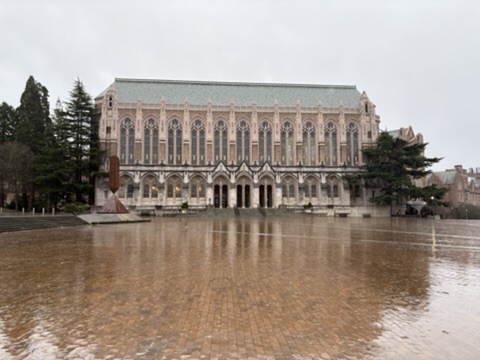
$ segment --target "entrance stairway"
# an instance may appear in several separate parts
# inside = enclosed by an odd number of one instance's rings
[[[32,216],[27,215],[23,216],[7,215],[2,215],[0,218],[0,233],[7,232],[31,230],[44,229],[59,228],[77,226],[85,225],[88,224],[76,216],[70,215],[57,215],[53,216],[49,215],[41,216],[42,215]]]

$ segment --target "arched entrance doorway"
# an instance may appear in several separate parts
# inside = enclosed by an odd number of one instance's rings
[[[239,208],[250,208],[251,206],[251,184],[250,186],[251,180],[244,176],[237,181],[236,190],[236,206]]]
[[[228,208],[229,204],[229,193],[228,180],[222,177],[215,181],[213,189],[214,191],[214,202],[213,204],[215,208]]]
[[[273,191],[273,181],[270,179],[264,179],[260,181],[259,188],[259,197],[258,201],[259,207],[264,208],[271,208],[274,206]]]

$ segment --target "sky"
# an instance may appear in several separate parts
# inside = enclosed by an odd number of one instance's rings
[[[91,96],[96,97],[117,78],[291,83],[300,84],[355,85],[360,92],[365,91],[376,107],[381,130],[390,130],[411,126],[415,133],[421,133],[427,143],[426,156],[444,158],[430,169],[440,171],[462,164],[464,168],[480,168],[480,0],[172,0],[0,0],[0,100],[17,108],[28,77],[32,76],[49,90],[51,107],[59,100],[66,101],[76,79],[80,79]]]

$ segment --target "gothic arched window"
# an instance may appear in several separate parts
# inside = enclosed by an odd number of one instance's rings
[[[180,120],[174,118],[169,122],[168,129],[168,164],[181,164],[182,156],[182,126]]]
[[[191,200],[195,199],[197,203],[199,202],[206,197],[206,184],[205,180],[201,177],[199,176],[195,176],[190,182],[190,198]]]
[[[143,198],[157,199],[158,195],[158,187],[156,179],[151,175],[149,175],[144,179],[142,183],[143,189]]]
[[[318,190],[317,192],[318,186],[318,182],[316,178],[312,176],[309,177],[304,180],[305,198],[305,200],[309,202],[313,201],[314,200],[318,197]]]
[[[325,161],[326,165],[337,165],[337,127],[333,122],[329,122],[325,127],[325,133],[324,131],[325,139]]]
[[[195,119],[192,125],[191,132],[191,163],[194,165],[205,165],[205,127],[203,121],[199,119]]]
[[[347,163],[350,165],[354,165],[358,164],[359,143],[358,134],[359,134],[357,125],[352,122],[348,124],[346,131],[346,138],[347,144],[346,142],[347,152]]]
[[[249,164],[250,156],[250,127],[247,121],[242,120],[237,124],[236,131],[236,158],[238,163],[245,161]]]
[[[303,164],[308,166],[315,165],[316,161],[316,155],[315,132],[315,126],[310,120],[304,123],[302,131],[303,145]]]
[[[227,132],[227,125],[224,120],[220,120],[215,123],[214,130],[214,162],[217,163],[220,161],[227,161],[228,146],[227,137],[228,133]]]
[[[129,176],[124,175],[120,178],[119,187],[117,194],[120,199],[126,200],[133,197],[134,188],[134,184],[133,179]]]
[[[295,148],[294,139],[294,127],[290,121],[286,121],[282,124],[280,133],[281,141],[281,161],[282,165],[294,165],[294,146]]]
[[[126,117],[128,118],[123,119],[120,125],[120,160],[119,158],[121,164],[134,164],[134,154],[135,132],[135,125],[133,119]]]
[[[259,124],[258,131],[259,155],[259,163],[262,164],[268,161],[272,161],[272,128],[269,122],[265,120]]]
[[[159,133],[158,122],[152,118],[148,118],[144,125],[144,164],[158,164],[158,155]]]
[[[180,177],[176,176],[171,176],[167,181],[167,198],[176,199],[181,199],[182,195],[182,180]]]

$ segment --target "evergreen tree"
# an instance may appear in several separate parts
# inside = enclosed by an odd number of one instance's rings
[[[414,180],[424,177],[431,172],[428,168],[442,159],[438,158],[428,158],[424,156],[424,153],[427,143],[417,144],[411,144],[400,138],[395,138],[387,132],[381,132],[374,147],[368,148],[363,151],[367,159],[366,165],[362,166],[363,172],[359,174],[347,176],[347,180],[354,181],[362,180],[365,187],[370,188],[379,189],[380,193],[369,200],[375,203],[392,206],[396,202],[409,199],[421,199],[429,203],[444,204],[441,199],[447,190],[443,188],[438,188],[435,186],[423,187],[419,187],[415,184]]]
[[[16,122],[16,112],[14,108],[5,102],[0,105],[0,146],[8,141],[13,140],[14,129]],[[5,169],[0,169],[0,207],[4,207],[5,205],[6,194],[5,190],[6,184],[6,174]]]
[[[14,108],[5,102],[0,105],[0,144],[8,141],[13,140],[14,130],[16,123],[16,112]]]
[[[92,185],[95,172],[98,167],[100,154],[98,148],[98,140],[97,129],[94,117],[94,110],[92,98],[85,90],[83,83],[77,79],[70,94],[70,98],[66,103],[66,108],[63,120],[62,132],[65,137],[67,146],[66,151],[69,167],[72,172],[71,187],[70,191],[74,194],[74,200],[77,202],[85,202],[89,197],[90,192],[93,191]]]
[[[28,199],[28,210],[33,208],[35,201],[35,187],[34,178],[39,175],[38,170],[41,166],[40,159],[41,152],[45,147],[47,134],[47,130],[51,124],[51,120],[49,114],[48,90],[40,83],[35,81],[34,76],[30,76],[27,81],[25,89],[21,96],[20,105],[17,110],[18,116],[14,134],[15,139],[29,148],[33,154],[33,167],[31,183],[24,197]]]
[[[20,195],[25,194],[28,187],[31,186],[32,180],[32,165],[33,155],[28,146],[27,146],[15,141],[11,141],[0,144],[0,173],[4,174],[4,181],[2,184],[2,189],[11,192],[15,193],[15,209],[19,211],[19,205],[24,205],[25,200],[22,200]]]
[[[47,126],[46,131],[46,135],[43,148],[39,156],[39,162],[38,173],[34,180],[37,185],[40,193],[43,197],[44,202],[42,205],[48,209],[56,208],[59,202],[67,197],[68,193],[68,185],[71,178],[71,174],[65,154],[67,150],[66,143],[64,112],[60,100],[58,100],[52,116],[52,123]]]

